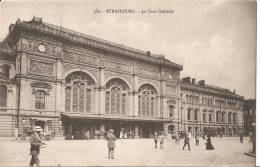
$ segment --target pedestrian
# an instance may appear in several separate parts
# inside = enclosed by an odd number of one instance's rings
[[[195,136],[196,144],[197,145],[199,145],[199,136],[197,135]]]
[[[162,134],[158,137],[160,144],[160,149],[163,149],[164,139],[163,133],[160,133]]]
[[[42,130],[42,128],[38,126],[35,126],[34,130],[33,128],[33,133],[30,138],[30,145],[31,143],[30,152],[31,157],[32,155],[29,166],[31,167],[34,166],[35,163],[37,167],[39,167],[40,164],[39,157],[38,158],[40,151],[40,146],[44,145],[43,144],[40,137],[40,133]]]
[[[157,149],[158,136],[157,132],[155,132],[154,137],[155,149]]]
[[[114,134],[112,133],[115,132],[111,129],[110,128],[109,133],[107,136],[107,140],[108,152],[108,158],[110,159],[114,159],[114,151],[116,138]]]
[[[177,131],[176,136],[176,143],[179,144],[179,135]]]
[[[220,138],[222,138],[222,132],[220,132]]]
[[[240,143],[243,143],[243,135],[244,134],[240,133]]]
[[[213,150],[214,148],[211,142],[211,136],[209,134],[208,137],[206,145],[206,150]]]
[[[190,152],[190,146],[189,139],[190,141],[188,134],[186,134],[184,140],[184,144],[183,149],[184,151],[185,146],[188,145],[188,148]]]
[[[85,136],[86,134],[86,140],[88,141],[90,138],[90,134],[89,130],[87,130]]]

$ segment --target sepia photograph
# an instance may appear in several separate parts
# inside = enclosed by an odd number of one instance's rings
[[[13,166],[138,166],[173,166],[252,167],[256,166],[256,70],[257,30],[257,2],[253,0],[130,0],[69,0],[0,0],[0,166],[6,167]]]

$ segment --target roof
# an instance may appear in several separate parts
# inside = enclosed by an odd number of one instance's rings
[[[207,84],[203,85],[203,86],[197,83],[191,84],[193,83],[186,83],[185,81],[181,81],[181,88],[184,89],[199,91],[207,93],[216,94],[222,96],[227,96],[235,98],[243,99],[244,97],[232,92],[232,91],[229,90],[221,87],[211,85]]]
[[[20,19],[17,20],[15,25],[11,25],[11,31],[12,31],[18,26],[28,29],[32,29],[38,31],[60,37],[64,39],[79,43],[93,47],[101,49],[108,51],[115,52],[121,55],[125,55],[134,58],[140,59],[154,63],[159,64],[160,64],[180,70],[183,70],[183,66],[172,62],[166,59],[165,59],[163,55],[150,54],[146,54],[149,52],[133,48],[120,44],[119,44],[102,39],[96,37],[81,33],[71,30],[70,29],[48,23],[43,22],[41,18],[33,17],[34,18],[30,21],[20,21]]]

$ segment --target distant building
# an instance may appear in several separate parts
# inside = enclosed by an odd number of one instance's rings
[[[252,134],[253,133],[256,123],[256,103],[255,99],[249,99],[244,101],[244,129],[245,135],[249,135],[251,131]]]
[[[243,97],[236,94],[227,89],[222,88],[206,84],[204,80],[196,82],[194,78],[187,77],[182,79],[181,84],[181,91],[180,95],[181,103],[180,111],[181,115],[180,119],[184,130],[193,134],[207,134],[218,135],[221,133],[224,135],[230,135],[228,136],[236,135],[243,131]]]
[[[226,89],[206,85],[204,81],[196,83],[188,78],[180,80],[180,73],[184,66],[172,62],[166,59],[162,55],[158,55],[117,44],[80,33],[58,26],[43,22],[41,18],[34,17],[31,21],[22,21],[18,19],[15,24],[10,25],[8,35],[0,44],[0,137],[10,137],[26,134],[34,126],[41,126],[45,132],[57,137],[64,137],[68,139],[80,139],[85,137],[85,134],[88,130],[91,138],[103,138],[111,127],[118,138],[122,132],[128,138],[139,138],[152,137],[155,131],[165,131],[165,133],[176,133],[176,131],[185,131],[193,133],[217,133],[221,131],[225,134],[234,135],[243,130],[243,116],[242,111],[244,98]]]

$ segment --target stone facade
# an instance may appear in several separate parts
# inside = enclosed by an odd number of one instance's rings
[[[152,137],[155,131],[165,131],[165,133],[174,133],[178,130],[187,130],[190,125],[196,126],[200,125],[200,132],[203,127],[213,126],[213,124],[206,124],[202,121],[190,122],[186,117],[186,111],[189,107],[193,109],[199,109],[200,114],[207,106],[198,103],[190,105],[185,99],[186,94],[197,94],[201,99],[203,94],[200,90],[187,88],[180,79],[180,73],[183,67],[166,59],[161,55],[157,55],[124,46],[73,31],[68,29],[43,22],[40,18],[35,17],[30,21],[17,21],[9,27],[9,33],[0,46],[0,66],[2,70],[0,74],[1,93],[0,120],[0,136],[7,136],[24,135],[32,127],[36,125],[42,126],[45,132],[56,136],[63,136],[68,139],[83,138],[88,130],[91,138],[102,138],[111,127],[119,138],[122,132],[129,138]],[[236,114],[236,125],[232,124],[232,128],[242,129],[240,108],[238,109],[227,107],[224,112]],[[242,104],[243,98],[233,93],[223,98],[227,101],[233,100]],[[215,102],[224,96],[220,93],[213,93],[210,88],[209,92],[205,91],[205,95],[209,95]],[[214,127],[222,127],[220,123]],[[225,121],[225,127],[230,126]],[[218,92],[218,89],[211,89]],[[218,110],[214,109],[214,113]]]

